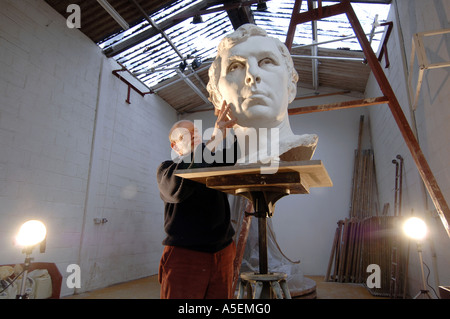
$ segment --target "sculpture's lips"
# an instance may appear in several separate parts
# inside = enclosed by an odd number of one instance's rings
[[[267,95],[263,94],[253,94],[249,96],[244,100],[244,104],[245,104],[247,108],[250,107],[258,105],[265,106],[271,105],[270,104],[270,100]]]
[[[261,92],[253,92],[247,96],[246,99],[267,99],[268,97],[267,95]]]
[[[247,97],[249,99],[263,98],[266,98],[267,96],[263,94],[253,94]]]

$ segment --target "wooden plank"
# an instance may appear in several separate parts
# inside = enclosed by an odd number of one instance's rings
[[[301,107],[296,108],[288,109],[288,114],[291,115],[305,114],[310,113],[328,111],[343,109],[361,107],[374,105],[381,104],[386,104],[389,102],[388,98],[384,97],[369,98],[367,99],[362,99],[351,101],[342,102],[326,104],[313,106]]]
[[[324,7],[320,6],[320,8],[306,11],[301,13],[298,11],[300,11],[302,0],[296,0],[291,18],[290,24],[288,30],[285,44],[289,50],[291,50],[294,36],[297,25],[302,23],[325,18],[344,13],[346,8],[341,3]]]
[[[394,92],[367,39],[359,21],[348,0],[344,0],[340,3],[347,7],[346,14],[359,41],[362,47],[368,62],[379,85],[382,92],[389,100],[388,104],[392,114],[407,145],[418,169],[420,175],[433,202],[436,208],[437,212],[446,231],[450,238],[450,227],[449,223],[450,217],[450,209],[442,192],[412,130],[403,112]]]
[[[347,282],[351,282],[351,280],[352,274],[351,276],[353,261],[352,263],[353,258],[353,254],[355,241],[355,220],[354,218],[350,218],[348,225],[349,230],[348,231],[347,251],[346,258],[346,266],[344,274],[344,281]]]
[[[333,184],[321,160],[310,160],[308,161],[278,162],[277,173],[292,172],[296,172],[300,173],[301,183],[307,190],[312,187],[332,187]],[[245,164],[232,166],[216,167],[203,168],[180,170],[175,171],[175,175],[205,184],[208,178],[215,176],[228,175],[257,174],[264,174],[265,172],[269,172],[273,173],[273,168],[269,165],[263,165],[254,163],[256,164]]]
[[[252,215],[243,214],[243,220],[241,226],[237,244],[236,247],[236,253],[234,261],[233,286],[233,292],[236,291],[236,288],[239,276],[240,270],[247,241],[251,224]],[[253,206],[251,202],[247,200],[247,203],[245,211],[249,213],[253,212]]]
[[[333,264],[334,257],[337,250],[337,246],[339,242],[340,226],[339,227],[340,224],[338,222],[338,226],[336,229],[334,238],[331,251],[329,260],[327,270],[324,281],[331,281],[331,271]]]
[[[222,188],[237,187],[246,187],[258,185],[261,186],[267,185],[276,186],[289,186],[300,183],[300,174],[297,172],[283,172],[276,174],[251,174],[229,175],[223,175],[217,176],[207,177],[206,182],[206,186],[213,188],[217,188],[224,187]]]
[[[361,281],[360,277],[361,271],[362,256],[363,238],[363,227],[362,222],[360,219],[357,223],[357,232],[356,236],[357,240],[356,254],[355,263],[354,277],[353,282],[356,283],[360,283]]]
[[[338,281],[338,274],[340,261],[341,257],[340,259],[342,248],[342,243],[341,245],[342,240],[343,226],[344,221],[342,220],[341,219],[338,223],[338,241],[336,247],[335,261],[335,265],[333,275],[333,281]]]
[[[341,91],[337,92],[322,94],[312,95],[300,97],[295,98],[294,100],[302,100],[309,99],[320,98],[330,96],[338,95],[342,95],[347,94],[352,92],[349,90],[344,90],[346,91]]]
[[[275,174],[240,174],[230,175],[212,176],[206,178],[206,186],[215,189],[232,194],[237,194],[244,189],[253,190],[271,191],[275,188],[288,190],[289,194],[308,194],[310,190],[301,183],[300,174],[297,172],[282,172]]]
[[[348,250],[348,240],[349,228],[348,226],[349,220],[347,217],[344,221],[343,228],[343,232],[341,242],[340,260],[338,270],[338,282],[344,282],[345,278],[344,277],[344,273],[346,265],[346,257]]]
[[[292,46],[296,28],[297,24],[299,24],[294,21],[293,22],[294,17],[298,15],[300,12],[302,1],[303,0],[296,0],[294,4],[293,12],[292,12],[290,24],[288,30],[285,44],[289,50],[290,52],[292,47]]]

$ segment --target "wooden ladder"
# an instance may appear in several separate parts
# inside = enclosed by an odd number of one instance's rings
[[[399,269],[400,265],[399,250],[397,244],[397,240],[394,239],[393,244],[391,251],[391,267],[390,288],[390,298],[398,298],[399,294]]]

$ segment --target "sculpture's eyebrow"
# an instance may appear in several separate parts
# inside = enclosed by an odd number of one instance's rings
[[[227,62],[241,61],[242,62],[247,60],[247,58],[239,55],[232,55],[234,56],[229,56],[227,60]]]
[[[268,50],[263,50],[265,51],[260,51],[253,54],[252,55],[252,56],[256,56],[257,59],[260,60],[267,57],[277,61],[279,60],[278,56],[273,52]],[[233,56],[229,56],[227,60],[228,63],[235,61],[246,62],[244,61],[248,60],[248,57],[240,55],[231,55]]]
[[[261,51],[257,53],[257,55],[260,59],[263,58],[269,57],[273,59],[278,59],[276,54],[272,51]]]

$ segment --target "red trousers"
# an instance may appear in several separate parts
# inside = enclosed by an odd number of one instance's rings
[[[233,263],[236,251],[235,243],[231,243],[229,246],[215,253],[208,253],[195,251],[179,247],[169,246],[165,246],[160,262],[159,273],[159,281],[161,285],[160,295],[161,299],[229,299],[233,298]]]

